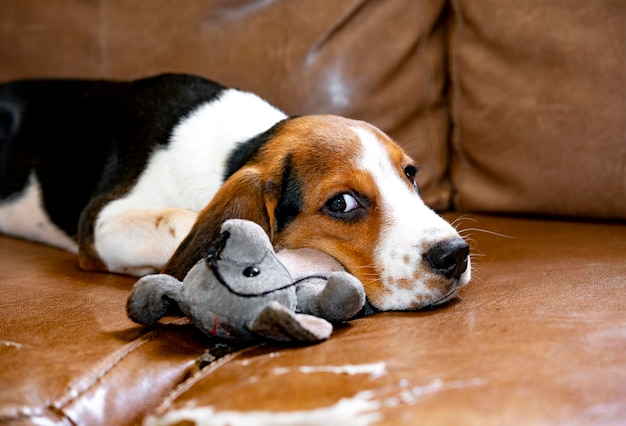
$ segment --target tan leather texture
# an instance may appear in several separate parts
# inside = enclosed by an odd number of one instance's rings
[[[454,156],[452,175],[455,192],[454,203],[458,209],[476,211],[520,212],[605,218],[626,218],[626,46],[626,9],[622,3],[610,0],[556,2],[501,0],[488,1],[453,0],[454,15],[451,31],[450,58]]]
[[[155,403],[195,369],[195,360],[204,353],[206,345],[202,334],[189,326],[167,326],[154,329],[139,327],[126,318],[125,301],[134,279],[125,276],[83,272],[78,269],[75,255],[59,250],[6,237],[0,237],[0,279],[3,296],[0,308],[0,425],[9,420],[24,419],[33,422],[60,424],[70,421],[76,424],[130,424],[140,418],[148,403]]]
[[[224,364],[202,371],[189,386],[178,392],[151,415],[167,424],[205,414],[200,408],[211,407],[214,416],[235,419],[248,412],[250,421],[272,412],[277,420],[290,413],[293,419],[315,418],[316,410],[326,410],[340,416],[333,408],[343,399],[343,408],[359,419],[371,414],[378,425],[451,424],[618,424],[626,413],[623,391],[626,382],[625,325],[626,300],[621,294],[626,274],[626,227],[618,226],[480,217],[460,224],[499,233],[502,237],[470,229],[477,255],[473,258],[477,270],[475,282],[461,292],[459,300],[442,309],[413,313],[386,313],[354,321],[337,331],[331,340],[319,346],[278,350],[272,346],[239,353]]]
[[[71,253],[0,236],[0,273],[4,297],[0,305],[0,424],[134,424],[149,413],[149,419],[194,418],[202,407],[231,420],[255,411],[280,417],[289,412],[301,419],[329,411],[335,419],[347,412],[358,419],[371,416],[380,424],[415,424],[416,418],[427,424],[493,424],[540,423],[617,424],[626,415],[623,388],[626,381],[625,324],[626,300],[623,295],[626,273],[626,226],[618,225],[474,216],[458,223],[473,243],[474,281],[460,293],[460,299],[442,308],[420,312],[378,314],[337,327],[331,339],[319,345],[300,347],[265,346],[242,349],[210,364],[204,353],[216,345],[189,326],[172,323],[149,328],[137,327],[124,316],[125,297],[133,280],[123,276],[80,272]],[[197,411],[179,411],[193,406]]]

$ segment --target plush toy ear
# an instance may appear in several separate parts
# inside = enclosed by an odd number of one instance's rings
[[[271,201],[267,195],[264,180],[253,168],[244,168],[232,175],[223,185],[207,206],[200,213],[196,222],[187,236],[182,242],[161,273],[172,275],[181,280],[194,265],[205,256],[209,248],[219,235],[222,224],[227,220],[234,218],[250,220],[260,225],[268,235],[272,236],[274,219],[273,215],[275,202]]]
[[[146,275],[136,282],[127,301],[127,313],[129,318],[135,322],[145,325],[156,323],[167,314],[168,308],[172,302],[177,303],[181,301],[183,286],[180,281],[168,275],[160,274]]]

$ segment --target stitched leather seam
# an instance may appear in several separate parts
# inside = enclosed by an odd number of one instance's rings
[[[62,421],[64,424],[71,425],[75,424],[70,419],[55,410],[50,410],[49,407],[33,407],[24,406],[20,407],[10,408],[3,407],[0,411],[0,423],[3,423],[19,421],[23,421],[27,419],[45,418],[46,414],[51,414],[59,417],[58,421]]]
[[[187,318],[180,318],[169,323],[158,329],[152,331],[119,349],[112,354],[108,356],[95,367],[86,373],[71,382],[62,396],[52,403],[48,406],[61,414],[63,408],[87,392],[100,381],[120,363],[127,357],[145,344],[170,331],[172,327],[188,323]]]
[[[167,411],[172,405],[176,398],[188,390],[206,376],[208,376],[228,362],[237,357],[253,349],[256,349],[265,345],[266,344],[259,344],[257,345],[253,345],[225,355],[192,375],[177,386],[167,395],[163,399],[161,403],[153,412],[148,414],[147,416],[160,416],[166,413]]]
[[[44,414],[45,410],[40,407],[35,407],[33,408],[26,406],[22,407],[12,407],[8,408],[4,407],[0,410],[0,422],[4,422],[22,419],[27,418],[38,417]]]

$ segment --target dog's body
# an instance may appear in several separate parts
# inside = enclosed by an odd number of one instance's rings
[[[468,247],[451,226],[424,205],[418,194],[413,163],[387,136],[369,124],[333,116],[308,116],[290,118],[257,96],[196,77],[180,75],[165,75],[131,82],[55,80],[23,81],[0,85],[0,232],[42,242],[77,252],[82,268],[141,275],[162,270],[180,279],[204,254],[226,218],[242,218],[255,221],[265,229],[275,246],[289,248],[312,247],[332,255],[364,283],[369,302],[376,309],[414,309],[447,301],[470,279]]]

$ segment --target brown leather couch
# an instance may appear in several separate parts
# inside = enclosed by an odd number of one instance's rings
[[[473,246],[474,279],[457,300],[440,309],[405,313],[382,313],[343,324],[326,343],[302,347],[224,345],[204,337],[184,320],[173,318],[151,328],[138,327],[125,317],[125,301],[134,278],[83,272],[69,253],[0,235],[0,424],[76,425],[291,424],[623,424],[626,418],[626,19],[626,9],[620,1],[412,0],[361,1],[287,0],[148,0],[61,0],[52,2],[0,0],[0,80],[28,77],[134,78],[167,71],[194,73],[257,92],[290,114],[336,113],[373,122],[398,140],[421,165],[420,183],[425,200],[457,225]]]

